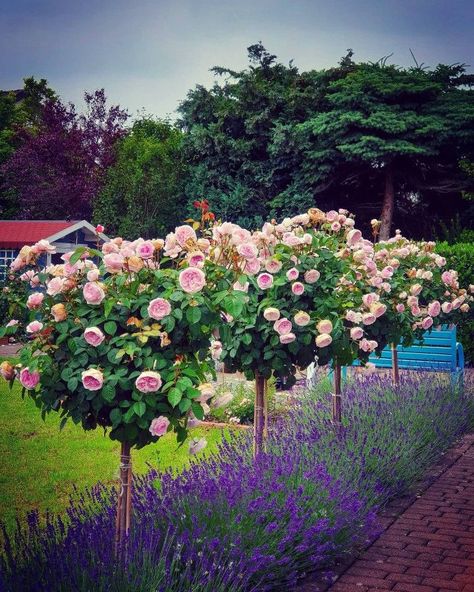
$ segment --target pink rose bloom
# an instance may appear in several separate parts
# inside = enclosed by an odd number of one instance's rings
[[[443,313],[448,314],[451,312],[452,308],[452,304],[449,302],[444,302],[441,306]]]
[[[275,259],[270,259],[266,261],[265,266],[266,271],[273,274],[279,272],[282,266],[281,262]]]
[[[214,361],[219,360],[222,354],[223,348],[221,341],[217,340],[213,341],[210,347],[211,356]]]
[[[267,321],[277,321],[280,317],[280,312],[277,308],[271,307],[264,309],[263,315],[264,317]]]
[[[351,339],[356,340],[358,340],[362,338],[363,336],[363,329],[360,327],[354,327],[350,329],[350,335]]]
[[[298,246],[302,243],[302,239],[297,236],[292,232],[286,232],[283,234],[282,241],[286,246],[293,247]]]
[[[255,275],[260,271],[261,267],[260,261],[257,259],[249,259],[251,260],[247,260],[245,265],[244,272],[247,274],[251,275]]]
[[[40,322],[35,320],[35,321],[30,322],[26,327],[26,332],[32,334],[37,333],[42,330],[44,325]]]
[[[341,228],[341,224],[338,222],[336,221],[331,224],[331,230],[335,232],[338,232]]]
[[[184,292],[190,293],[194,293],[198,292],[202,290],[206,283],[206,277],[203,271],[196,267],[189,267],[189,268],[182,270],[179,275],[179,283]]]
[[[347,237],[347,244],[351,246],[355,244],[361,240],[362,236],[362,234],[360,230],[356,229],[353,229],[348,232]]]
[[[432,301],[428,306],[428,313],[431,317],[435,317],[439,315],[441,311],[441,305],[439,301]]]
[[[368,340],[364,338],[364,339],[361,340],[359,344],[359,348],[361,349],[365,352],[370,352],[374,351],[377,347],[378,343],[377,342],[372,340]]]
[[[377,294],[373,293],[367,293],[369,294],[364,294],[362,298],[363,304],[368,307],[369,307],[374,303],[379,300],[379,296]]]
[[[291,287],[293,294],[298,295],[300,295],[304,293],[305,289],[304,285],[300,282],[294,282]]]
[[[396,305],[396,309],[398,313],[400,313],[404,312],[405,308],[404,304],[400,303]]]
[[[297,279],[299,276],[299,272],[296,268],[292,268],[286,272],[286,276],[289,281],[293,281]]]
[[[143,393],[156,392],[160,389],[162,385],[162,381],[161,377],[159,373],[154,371],[145,371],[140,374],[135,381],[135,385],[138,391]]]
[[[183,246],[190,240],[194,242],[197,241],[196,233],[192,227],[188,225],[183,225],[175,228],[175,237],[180,246]]]
[[[30,372],[28,367],[21,369],[19,379],[22,386],[29,390],[35,389],[40,380],[40,376],[39,372]]]
[[[171,306],[168,300],[161,298],[156,298],[149,302],[147,311],[149,316],[154,319],[160,320],[167,316],[171,313]]]
[[[102,245],[102,253],[105,255],[112,253],[118,253],[119,251],[119,247],[116,243],[112,242],[107,242]]]
[[[205,254],[200,251],[194,251],[190,253],[189,253],[187,257],[187,261],[189,266],[192,267],[197,267],[201,268],[204,266],[205,260]]]
[[[124,258],[121,254],[115,253],[111,253],[104,256],[103,261],[107,272],[112,273],[120,273],[123,269],[124,262]]]
[[[47,240],[43,239],[39,241],[32,247],[33,252],[38,254],[43,253],[48,253],[52,254],[56,252],[56,247],[52,246]]]
[[[155,249],[153,244],[152,242],[148,240],[149,241],[145,241],[137,246],[136,250],[136,254],[141,258],[145,260],[150,259],[153,257]]]
[[[19,321],[16,319],[11,319],[6,325],[7,329],[9,327],[15,326],[19,324]]]
[[[239,291],[247,293],[249,288],[249,282],[244,282],[246,283],[242,284],[238,281],[237,281],[233,284],[233,288],[235,291]]]
[[[418,304],[418,297],[416,296],[408,296],[407,299],[407,305],[411,307],[412,306],[417,306]]]
[[[317,269],[313,269],[305,272],[304,277],[305,281],[309,284],[312,284],[316,282],[320,277],[320,273]]]
[[[319,333],[324,334],[329,334],[332,332],[333,328],[332,322],[329,320],[321,320],[317,325],[317,329]]]
[[[300,311],[295,314],[294,319],[296,325],[302,327],[308,325],[311,319],[309,314],[303,311]]]
[[[31,310],[35,310],[40,308],[44,299],[44,294],[40,292],[34,292],[28,297],[26,305]]]
[[[152,436],[160,437],[166,434],[168,428],[170,424],[169,419],[164,416],[160,416],[153,419],[150,425],[149,430]]]
[[[64,290],[65,286],[65,279],[60,277],[53,277],[47,284],[47,294],[51,296],[55,296],[62,292]]]
[[[265,290],[270,288],[273,284],[273,276],[266,272],[262,272],[264,273],[260,273],[257,279],[257,283],[260,289]]]
[[[81,377],[84,388],[91,391],[96,391],[101,389],[104,381],[103,373],[97,369],[92,368],[87,370],[83,371]]]
[[[371,305],[370,310],[375,316],[377,318],[381,317],[386,311],[387,308],[385,304],[379,302],[375,302]]]
[[[411,307],[411,313],[415,316],[419,316],[421,314],[421,310],[419,306],[417,305],[415,305]]]
[[[292,330],[292,324],[290,320],[283,318],[282,318],[274,322],[274,330],[280,335],[285,335],[291,332]]]
[[[104,340],[105,336],[101,330],[97,327],[90,327],[86,328],[83,334],[85,341],[90,345],[96,347],[100,345]]]
[[[279,339],[281,344],[287,344],[292,342],[296,340],[296,335],[291,332],[283,335],[280,335]]]
[[[454,282],[455,278],[453,272],[451,271],[446,271],[442,273],[441,278],[444,283],[449,286],[450,285]]]
[[[389,266],[386,266],[386,267],[382,269],[381,274],[382,278],[387,279],[392,277],[394,272],[394,271],[393,267]]]
[[[256,258],[258,254],[258,250],[255,244],[249,242],[240,244],[237,248],[237,252],[246,259],[250,260]]]
[[[362,321],[362,317],[361,313],[358,313],[352,310],[350,310],[346,312],[345,318],[350,322],[357,323]]]
[[[326,220],[329,222],[333,222],[338,219],[338,212],[331,210],[326,213]]]
[[[422,289],[422,286],[419,284],[413,284],[415,285],[411,286],[410,291],[411,295],[416,296],[417,296],[421,293]]]
[[[94,282],[89,282],[84,285],[83,290],[83,294],[85,301],[89,304],[93,305],[97,305],[101,303],[105,297],[105,293],[103,289],[102,289],[100,285]]]
[[[458,309],[461,305],[463,301],[459,298],[455,298],[452,303],[452,309],[454,310]]]
[[[98,269],[91,269],[87,274],[87,280],[90,282],[94,282],[98,280],[100,275],[100,273]]]
[[[190,443],[189,448],[189,453],[190,455],[194,455],[201,451],[207,446],[207,442],[205,438],[199,438],[201,439],[193,438]]]
[[[362,317],[362,321],[364,325],[370,325],[376,322],[376,316],[372,313],[368,312],[370,313],[363,313]]]
[[[425,318],[422,321],[421,325],[424,330],[426,330],[430,328],[433,324],[433,319],[429,316]]]
[[[318,335],[315,340],[316,345],[320,348],[329,346],[332,342],[332,338],[331,335],[325,333],[321,333],[323,334]]]

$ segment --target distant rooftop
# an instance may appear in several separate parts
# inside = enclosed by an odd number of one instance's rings
[[[78,221],[54,220],[0,220],[0,248],[7,249],[15,249],[20,248],[25,245],[31,245],[42,239],[46,239],[78,223]]]

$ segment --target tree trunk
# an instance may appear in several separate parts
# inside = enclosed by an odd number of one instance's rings
[[[256,458],[264,451],[264,440],[266,424],[265,415],[265,411],[266,405],[265,401],[266,395],[266,379],[259,373],[255,371],[255,394],[254,417],[254,458]]]
[[[131,452],[131,447],[129,443],[121,443],[120,468],[120,489],[117,504],[116,529],[115,548],[117,558],[125,558],[126,541],[130,530],[131,518],[132,473]]]
[[[395,386],[399,386],[400,379],[399,372],[398,357],[397,344],[393,343],[392,343],[391,347],[392,353],[392,379]]]
[[[334,424],[340,425],[342,422],[342,404],[341,389],[341,367],[339,363],[334,363],[334,392],[332,395],[332,420]]]
[[[379,240],[388,240],[390,236],[393,217],[395,204],[394,181],[393,169],[391,164],[387,164],[385,168],[385,188],[381,214],[381,223],[379,235]]]

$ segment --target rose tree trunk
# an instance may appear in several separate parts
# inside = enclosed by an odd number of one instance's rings
[[[394,181],[393,169],[391,164],[387,164],[385,174],[385,188],[381,216],[381,223],[379,235],[379,240],[388,240],[390,236],[395,204]]]
[[[119,486],[120,486],[117,503],[116,529],[115,542],[116,555],[123,558],[126,546],[127,538],[129,534],[131,523],[131,513],[132,503],[131,499],[132,489],[132,474],[131,447],[129,443],[121,443],[120,467]]]
[[[341,395],[342,391],[341,386],[342,378],[341,365],[337,363],[334,363],[334,391],[332,394],[332,420],[334,424],[341,424],[342,420],[342,406]]]
[[[254,417],[254,458],[256,458],[263,452],[266,428],[266,420],[265,416],[266,404],[266,380],[259,372],[255,372],[255,394]]]

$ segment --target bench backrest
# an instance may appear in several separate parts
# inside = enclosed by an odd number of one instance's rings
[[[398,364],[400,369],[418,369],[448,371],[455,371],[457,363],[456,360],[456,327],[443,326],[423,335],[423,341],[406,348],[398,345]],[[373,363],[376,367],[384,368],[390,368],[392,365],[392,355],[391,348],[388,346],[383,350],[380,359],[375,355],[369,356],[369,362]]]

